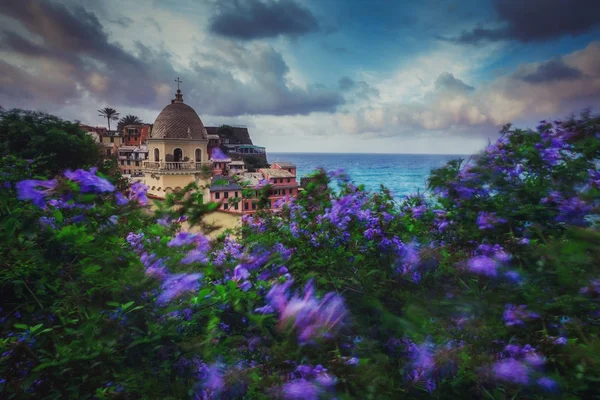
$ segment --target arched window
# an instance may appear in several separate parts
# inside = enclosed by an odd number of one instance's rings
[[[197,148],[195,151],[195,162],[199,163],[202,162],[202,158],[201,160],[202,154],[201,149]]]
[[[159,150],[160,149],[156,148],[154,150],[154,160],[155,162],[159,162],[160,161],[160,157]]]
[[[176,162],[181,162],[183,159],[183,153],[182,149],[178,148],[175,148],[173,154],[174,158],[173,161]]]

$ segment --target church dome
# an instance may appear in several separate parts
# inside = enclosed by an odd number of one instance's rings
[[[183,96],[178,88],[176,97],[171,103],[163,109],[156,119],[151,131],[150,138],[161,139],[165,138],[170,139],[207,139],[207,132],[201,120],[193,108],[183,102]]]

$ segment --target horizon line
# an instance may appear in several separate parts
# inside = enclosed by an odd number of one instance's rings
[[[475,153],[466,153],[462,154],[454,153],[379,153],[357,152],[294,152],[272,151],[267,151],[265,155],[274,154],[295,154],[318,155],[324,154],[332,155],[330,154],[349,155],[411,155],[433,155],[456,156],[469,156],[477,154]]]

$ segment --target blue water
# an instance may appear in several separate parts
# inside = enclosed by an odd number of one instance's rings
[[[328,171],[333,171],[342,168],[348,173],[356,184],[364,184],[368,190],[378,190],[380,183],[389,188],[395,199],[400,199],[407,195],[415,193],[419,191],[423,192],[426,187],[426,180],[431,170],[445,165],[448,161],[458,158],[468,158],[468,156],[452,155],[391,154],[354,154],[278,153],[268,152],[268,162],[281,161],[293,162],[297,167],[297,178],[304,176],[320,167],[324,168]]]

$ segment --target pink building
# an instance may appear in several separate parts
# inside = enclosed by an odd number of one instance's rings
[[[272,164],[271,168],[265,168],[253,173],[245,173],[234,176],[216,175],[212,178],[210,189],[210,201],[221,203],[219,210],[235,213],[246,214],[254,214],[258,209],[258,204],[262,188],[266,185],[270,185],[268,200],[268,207],[273,211],[278,211],[278,201],[287,196],[294,197],[298,195],[299,186],[295,176],[296,168],[294,164],[281,162],[276,164]],[[216,171],[215,166],[212,171]]]

